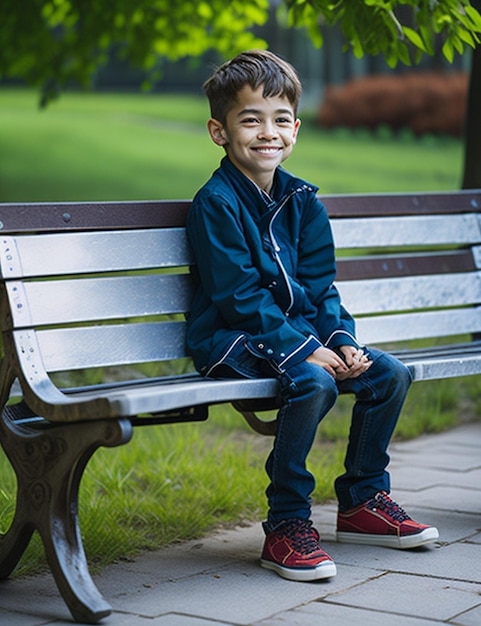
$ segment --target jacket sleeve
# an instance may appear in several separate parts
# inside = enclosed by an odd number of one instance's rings
[[[195,199],[188,216],[187,230],[203,290],[220,313],[227,328],[244,332],[248,337],[248,348],[260,358],[266,358],[277,369],[281,370],[287,366],[303,360],[322,344],[313,336],[307,337],[289,324],[284,314],[275,301],[267,285],[262,284],[261,276],[254,262],[255,248],[262,248],[262,241],[255,241],[256,231],[247,233],[238,208],[222,196],[209,193],[204,193]]]
[[[317,197],[313,196],[312,200],[308,208],[304,213],[299,247],[298,276],[305,288],[309,298],[316,311],[315,319],[311,321],[317,332],[323,344],[332,349],[342,345],[352,345],[358,348],[359,344],[355,336],[355,323],[353,318],[350,314],[342,305],[339,292],[334,282],[336,274],[335,255],[335,247],[331,227],[326,209]]]

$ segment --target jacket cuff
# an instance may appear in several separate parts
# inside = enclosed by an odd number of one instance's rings
[[[344,330],[336,330],[329,336],[325,343],[326,347],[333,349],[345,345],[350,345],[358,348],[362,347],[353,335],[348,332]]]
[[[311,335],[304,342],[284,358],[278,365],[283,370],[306,360],[306,358],[310,355],[317,349],[323,345],[320,340]]]
[[[246,343],[247,347],[252,354],[269,362],[272,367],[278,372],[282,373],[286,368],[297,364],[303,361],[318,348],[322,346],[322,342],[311,334],[300,344],[289,352],[284,352],[282,350],[276,350],[267,346],[262,342],[257,343],[250,340]]]

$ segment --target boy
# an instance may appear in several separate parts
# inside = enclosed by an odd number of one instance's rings
[[[306,581],[335,576],[337,567],[320,545],[320,536],[310,520],[310,495],[314,488],[314,477],[306,468],[306,458],[312,446],[318,424],[333,405],[340,391],[356,395],[345,461],[345,473],[335,480],[338,503],[337,540],[409,549],[438,539],[438,529],[415,522],[388,496],[390,491],[387,448],[411,381],[407,368],[393,357],[375,349],[366,350],[356,341],[354,320],[342,306],[335,285],[334,245],[326,210],[316,195],[317,188],[279,167],[292,151],[301,124],[296,114],[302,86],[293,67],[268,51],[252,51],[243,53],[221,66],[204,85],[212,110],[207,129],[214,143],[224,148],[226,154],[208,182],[196,194],[188,217],[187,230],[196,263],[193,273],[196,289],[188,322],[187,343],[197,369],[208,377],[277,377],[280,383],[282,404],[277,417],[277,434],[265,467],[270,481],[267,491],[268,515],[263,525],[266,536],[260,565],[288,579]]]

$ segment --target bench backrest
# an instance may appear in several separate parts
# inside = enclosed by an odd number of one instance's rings
[[[184,358],[184,313],[188,310],[191,291],[189,265],[192,261],[185,237],[184,227],[188,201],[158,202],[0,205],[0,219],[3,224],[0,254],[2,285],[0,321],[6,349],[21,355],[19,365],[26,380],[49,372],[168,361]],[[330,214],[338,253],[338,283],[345,305],[358,319],[359,339],[365,343],[380,345],[393,342],[481,333],[481,191],[429,194],[323,197]]]

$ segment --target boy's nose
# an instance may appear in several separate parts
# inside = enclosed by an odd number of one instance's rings
[[[277,135],[277,131],[274,124],[267,123],[262,126],[259,133],[259,136],[266,139],[272,139],[276,137]]]

